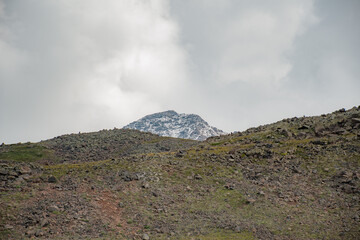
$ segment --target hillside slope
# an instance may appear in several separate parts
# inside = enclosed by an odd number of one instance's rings
[[[216,136],[225,134],[223,131],[211,126],[199,116],[194,114],[179,114],[171,110],[167,111],[148,115],[136,121],[129,124],[124,127],[126,129],[136,129],[145,132],[150,132],[162,136],[166,136],[178,138],[198,140],[202,141],[212,136]]]
[[[120,157],[138,153],[148,153],[173,151],[199,144],[197,141],[167,137],[160,137],[157,135],[146,132],[141,132],[137,130],[127,129],[114,129],[112,130],[103,130],[96,132],[73,134],[65,135],[41,142],[39,145],[44,147],[49,150],[53,151],[57,158],[57,162],[63,162],[72,163],[86,161],[94,161],[103,160],[111,158]]]
[[[81,155],[80,160],[69,165],[65,147],[60,147],[62,154],[52,155],[56,145],[62,145],[62,140],[52,146],[45,143],[1,146],[0,155],[1,163],[0,238],[20,239],[27,238],[64,239],[283,239],[357,239],[360,234],[360,108],[354,108],[347,111],[341,110],[323,116],[285,119],[276,123],[250,129],[244,132],[209,138],[203,142],[194,142],[179,149],[141,153],[137,151],[131,151],[124,155],[112,153],[111,158],[87,159]],[[61,159],[47,161],[40,160],[54,156]],[[179,143],[174,140],[173,144],[177,147]],[[141,150],[141,140],[137,149]]]

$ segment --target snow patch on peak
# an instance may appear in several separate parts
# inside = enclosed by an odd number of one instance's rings
[[[192,139],[201,141],[207,139],[208,137],[221,135],[226,133],[216,128],[211,126],[204,120],[199,116],[195,114],[184,114],[186,113],[179,114],[172,110],[156,113],[144,117],[125,126],[124,128],[131,129],[136,129],[141,131],[150,132],[162,136],[166,136],[178,138]]]

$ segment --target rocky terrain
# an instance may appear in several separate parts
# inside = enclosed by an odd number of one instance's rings
[[[349,110],[341,109],[333,113],[314,117],[290,118],[271,124],[228,135],[212,137],[203,142],[182,139],[166,138],[134,130],[118,129],[90,133],[66,135],[42,142],[0,146],[0,239],[205,239],[360,239],[360,106]]]
[[[198,140],[202,141],[209,137],[221,135],[226,134],[223,131],[211,126],[199,116],[194,114],[179,114],[171,110],[167,111],[148,115],[136,121],[129,124],[124,127],[126,129],[136,129],[145,132],[150,132],[162,136],[166,136],[170,137]]]
[[[169,151],[173,151],[189,147],[197,144],[196,141],[166,137],[162,137],[146,132],[140,132],[136,130],[122,129],[115,129],[111,130],[104,130],[93,133],[84,133],[65,135],[41,142],[38,145],[53,152],[55,156],[49,157],[45,160],[47,161],[60,163],[61,162],[72,163],[86,161],[95,161],[109,159],[109,158],[127,156],[133,154]]]

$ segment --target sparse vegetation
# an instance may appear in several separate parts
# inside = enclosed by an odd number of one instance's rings
[[[342,111],[320,117],[286,119],[277,123],[250,129],[245,132],[210,138],[203,142],[160,137],[147,133],[130,130],[116,130],[63,136],[39,143],[4,145],[0,147],[1,180],[0,209],[0,239],[42,238],[47,239],[66,239],[71,237],[82,239],[143,239],[144,233],[151,239],[346,239],[357,239],[360,234],[359,222],[360,178],[359,170],[360,164],[360,108],[354,108],[346,112]]]
[[[20,143],[18,144],[6,145],[2,146],[0,153],[0,160],[7,160],[21,162],[33,162],[42,160],[47,159],[54,159],[55,157],[52,151],[38,144],[30,143],[26,143],[22,144]]]

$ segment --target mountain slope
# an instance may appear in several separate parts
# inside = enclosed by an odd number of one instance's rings
[[[74,163],[105,160],[112,158],[117,158],[134,154],[141,153],[145,154],[150,153],[174,151],[197,145],[199,142],[188,139],[179,139],[167,137],[163,137],[147,132],[141,132],[137,130],[129,129],[115,129],[111,130],[103,130],[96,132],[63,135],[37,143],[13,144],[0,146],[0,159],[6,160],[10,159],[14,160],[52,164],[57,163]]]
[[[194,114],[179,114],[171,110],[167,111],[148,115],[123,127],[129,129],[135,129],[146,132],[150,132],[162,136],[167,136],[171,137],[189,139],[198,140],[202,141],[209,137],[221,135],[225,134],[224,132],[216,128],[211,126],[199,116]]]
[[[328,239],[359,239],[360,233],[360,106],[346,111],[342,109],[333,113],[314,117],[293,118],[227,135],[212,137],[202,142],[186,140],[192,143],[181,148],[175,138],[168,151],[157,150],[147,152],[147,145],[153,141],[160,142],[169,138],[157,137],[151,140],[154,135],[133,130],[122,130],[124,135],[119,141],[130,141],[126,134],[130,133],[136,151],[124,152],[112,152],[109,159],[80,157],[75,163],[69,164],[66,153],[72,156],[71,146],[76,146],[76,142],[94,138],[98,145],[108,142],[107,135],[118,133],[103,131],[99,134],[80,135],[81,139],[73,142],[61,137],[49,145],[41,143],[6,145],[0,146],[0,239],[31,239],[35,238],[52,239],[157,239],[247,239],[291,240]],[[59,157],[56,161],[43,162],[42,158]],[[90,145],[86,151],[91,152]]]

